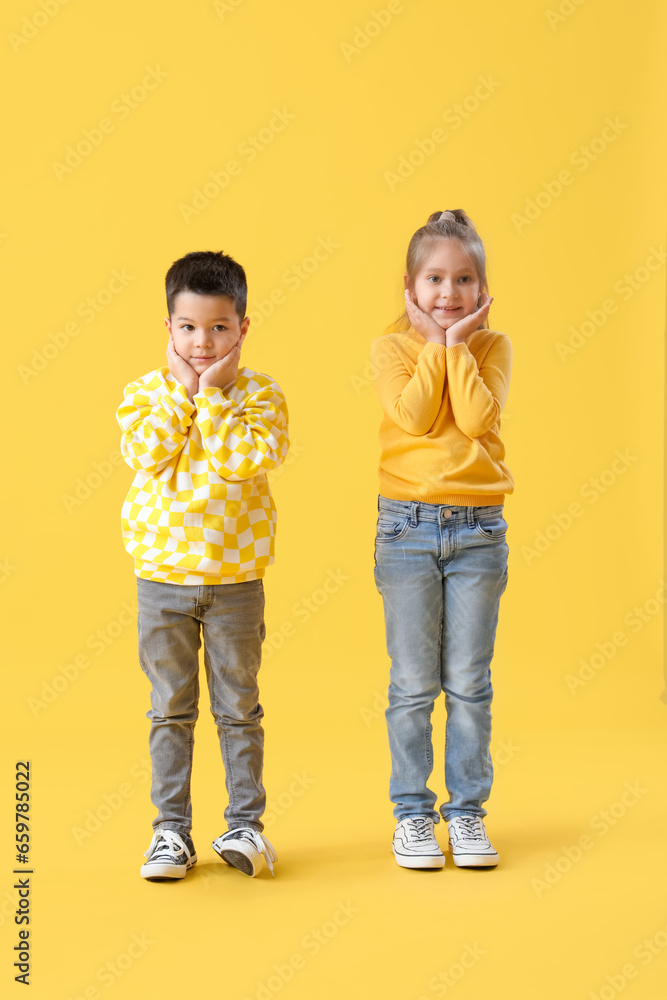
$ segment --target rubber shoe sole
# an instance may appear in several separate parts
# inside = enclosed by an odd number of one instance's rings
[[[446,859],[444,855],[440,856],[426,855],[422,857],[403,854],[396,851],[392,844],[392,851],[398,865],[405,868],[416,869],[436,869],[445,867]]]
[[[466,854],[463,852],[453,852],[450,842],[450,849],[452,852],[452,860],[457,867],[496,867],[499,861],[499,856],[496,851],[492,854],[479,855],[471,854]]]
[[[230,866],[251,877],[255,875],[255,868],[251,859],[244,854],[236,850],[230,849],[225,849],[217,852],[222,859]]]

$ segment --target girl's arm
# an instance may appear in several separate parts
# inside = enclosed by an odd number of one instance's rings
[[[475,358],[464,341],[446,348],[449,397],[455,421],[460,430],[470,438],[478,438],[488,431],[498,420],[508,398],[512,363],[512,345],[509,337],[499,333],[487,352],[479,367]]]
[[[420,352],[414,373],[410,374],[394,345],[387,337],[382,336],[371,342],[371,358],[374,383],[384,412],[404,431],[413,435],[422,435],[428,432],[434,423],[442,403],[446,372],[446,346],[429,341]]]
[[[151,475],[158,473],[181,451],[186,441],[195,406],[189,401],[187,388],[179,382],[170,393],[159,394],[139,382],[129,383],[124,392],[124,401],[118,409],[116,416],[123,433],[121,440],[121,453],[126,463],[134,470]]]

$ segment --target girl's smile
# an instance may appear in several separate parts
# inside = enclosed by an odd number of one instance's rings
[[[454,238],[444,238],[437,241],[428,258],[415,277],[414,292],[418,306],[435,320],[442,329],[446,329],[458,320],[476,311],[480,294],[480,282],[474,266],[463,250],[459,241]]]

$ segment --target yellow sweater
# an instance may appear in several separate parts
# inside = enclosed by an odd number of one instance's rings
[[[187,585],[237,583],[259,578],[274,559],[276,509],[265,472],[280,466],[288,451],[288,413],[281,387],[269,376],[242,366],[237,379],[223,390],[211,386],[196,393],[191,404],[185,388],[165,366],[142,377],[124,388],[124,401],[117,410],[117,419],[122,431],[121,454],[136,474],[121,510],[122,532],[126,550],[133,556],[136,576],[161,582]]]
[[[464,343],[447,347],[426,340],[412,325],[407,332],[395,331],[395,324],[371,343],[371,360],[374,381],[384,413],[380,429],[381,456],[379,470],[380,494],[392,499],[464,506],[489,506],[504,503],[505,495],[514,491],[514,480],[504,461],[505,449],[499,435],[501,413],[508,397],[512,358],[512,343],[506,334],[485,329],[475,330]]]

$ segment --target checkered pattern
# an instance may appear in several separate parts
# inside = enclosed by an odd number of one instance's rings
[[[276,510],[266,474],[284,461],[289,447],[287,406],[280,386],[268,376],[242,367],[235,382],[223,390],[211,387],[199,391],[191,404],[184,386],[175,379],[166,366],[129,383],[116,416],[122,431],[121,454],[136,474],[121,511],[122,533],[126,550],[134,557],[136,576],[163,582],[191,585],[245,582],[262,576],[267,565],[273,562]]]

